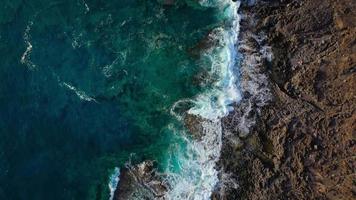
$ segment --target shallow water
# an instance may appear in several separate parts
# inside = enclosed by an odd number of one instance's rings
[[[5,0],[0,7],[0,139],[0,199],[109,199],[110,195],[108,184],[115,167],[121,167],[128,162],[137,163],[148,159],[157,160],[159,171],[173,174],[171,183],[177,187],[171,194],[173,199],[188,198],[178,187],[182,184],[202,185],[192,192],[196,199],[206,199],[206,190],[211,191],[217,181],[214,164],[219,155],[219,119],[229,111],[229,104],[239,99],[233,70],[235,57],[233,53],[235,32],[231,29],[236,8],[226,1],[203,1],[199,4],[192,1],[180,1],[173,6],[167,6],[156,0],[118,0],[114,1],[94,0]],[[189,137],[179,118],[181,112],[176,112],[173,105],[183,100],[188,100],[183,110],[213,121],[206,125],[207,139],[202,144]],[[214,30],[218,32],[216,38],[222,41],[216,46],[201,52],[198,57],[189,50]],[[210,139],[214,144],[211,151],[203,150]],[[204,78],[211,81],[202,82],[200,74],[207,74]],[[212,163],[206,166],[200,164],[208,162]],[[207,171],[201,169],[209,167]]]

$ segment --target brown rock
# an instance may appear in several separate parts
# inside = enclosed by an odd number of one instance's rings
[[[241,11],[246,17],[242,20],[248,20],[257,17],[253,28],[249,22],[241,21],[241,35],[247,30],[257,35],[261,31],[268,35],[268,43],[272,46],[273,60],[267,68],[275,100],[267,106],[263,107],[259,113],[256,125],[252,127],[247,138],[242,140],[245,144],[243,150],[233,151],[231,141],[225,140],[223,144],[222,158],[220,166],[224,172],[237,175],[239,187],[235,189],[229,187],[224,191],[230,191],[222,196],[214,194],[214,199],[351,199],[355,199],[356,161],[355,155],[356,149],[355,141],[356,131],[356,78],[355,74],[356,58],[356,44],[355,40],[356,30],[356,0],[291,0],[260,2],[253,6],[243,5]],[[235,122],[240,121],[233,116],[243,116],[242,102],[232,114],[224,122],[224,128],[230,133],[238,134],[237,123],[233,124],[230,118]],[[252,53],[245,51],[241,53]]]

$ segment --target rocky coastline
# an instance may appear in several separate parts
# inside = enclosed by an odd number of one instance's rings
[[[356,131],[356,14],[356,2],[352,0],[268,0],[264,1],[242,1],[240,9],[241,23],[238,50],[241,56],[240,69],[242,99],[231,114],[223,119],[223,145],[220,160],[218,164],[220,184],[216,188],[211,198],[215,200],[278,199],[355,199],[356,195],[356,161],[355,157],[356,147],[355,139]],[[135,193],[147,194],[146,199],[163,199],[164,194],[170,187],[163,182],[162,175],[157,175],[151,161],[133,166],[129,166],[121,170],[120,181],[115,193],[114,200],[127,199]],[[190,132],[200,132],[199,119],[189,116],[184,120]],[[166,5],[171,5],[175,1],[165,1]]]
[[[245,60],[251,58],[264,51],[262,46],[271,47],[272,58],[260,56],[261,60],[254,62],[261,72],[268,76],[268,85],[258,83],[256,89],[270,88],[271,98],[263,98],[266,102],[261,105],[261,99],[250,91],[245,91],[243,100],[229,116],[224,119],[224,143],[220,164],[222,185],[219,185],[212,199],[355,199],[356,192],[355,183],[356,158],[355,160],[356,100],[355,92],[356,84],[356,26],[356,2],[351,0],[277,0],[273,1],[243,1],[240,10],[242,18],[240,39],[243,44],[239,49]],[[247,131],[239,126],[242,120],[250,122],[250,126]],[[251,77],[241,72],[242,82],[251,82]],[[241,70],[249,67],[244,60],[241,65]],[[264,93],[268,96],[268,89]],[[260,38],[266,36],[265,40]]]

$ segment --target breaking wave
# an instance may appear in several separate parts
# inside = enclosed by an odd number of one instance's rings
[[[110,191],[110,199],[108,200],[113,200],[115,190],[116,190],[117,185],[119,181],[120,172],[120,168],[116,167],[110,177],[109,184],[108,184]]]
[[[222,131],[221,118],[227,115],[233,109],[232,104],[240,100],[241,96],[237,87],[236,64],[236,45],[238,37],[239,25],[239,17],[237,11],[239,6],[239,2],[233,2],[229,0],[220,0],[212,1],[204,0],[199,3],[205,7],[215,7],[219,9],[226,20],[226,24],[212,31],[211,36],[218,41],[218,45],[205,51],[202,55],[202,59],[206,60],[210,63],[209,70],[209,77],[213,77],[214,81],[211,87],[206,91],[200,94],[193,99],[183,99],[175,103],[170,112],[180,120],[184,118],[177,110],[184,104],[192,104],[193,106],[187,110],[187,114],[195,116],[201,122],[198,122],[201,129],[198,139],[190,137],[186,132],[175,130],[173,126],[171,127],[176,134],[182,136],[182,134],[185,145],[181,146],[177,145],[172,145],[170,156],[172,164],[166,171],[168,175],[167,179],[171,186],[171,190],[166,195],[166,199],[183,200],[201,200],[210,199],[213,191],[219,180],[216,164],[219,159],[222,145]],[[173,170],[178,167],[177,173]]]
[[[197,119],[197,126],[201,127],[198,138],[193,138],[191,134],[173,124],[168,125],[168,129],[170,129],[174,136],[178,138],[180,142],[172,144],[167,154],[167,166],[163,173],[164,180],[169,184],[169,190],[162,199],[175,200],[203,200],[210,199],[213,192],[219,181],[218,172],[216,165],[220,157],[222,145],[222,126],[221,119],[226,116],[233,110],[232,104],[241,100],[241,95],[237,86],[238,82],[236,73],[237,69],[237,56],[236,47],[239,31],[239,24],[240,18],[237,11],[239,7],[240,3],[229,0],[202,0],[199,2],[201,7],[213,7],[219,10],[220,17],[224,19],[224,24],[212,31],[209,36],[213,39],[217,41],[217,45],[204,51],[200,57],[205,63],[209,63],[204,68],[208,69],[208,76],[212,83],[208,89],[191,99],[182,99],[173,104],[170,111],[171,115],[177,118],[180,122],[184,123],[184,119],[188,115],[192,116]],[[116,185],[110,185],[111,197],[113,196],[112,188],[117,185],[117,182],[109,181]],[[113,173],[112,178],[117,174]]]

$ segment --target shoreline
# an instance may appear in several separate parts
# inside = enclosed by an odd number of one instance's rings
[[[353,181],[356,177],[354,171],[356,164],[353,154],[356,150],[355,141],[356,119],[355,72],[356,57],[355,52],[355,41],[352,37],[356,34],[355,22],[349,19],[355,19],[355,15],[348,9],[356,7],[352,0],[342,0],[338,4],[332,0],[320,1],[311,1],[276,0],[269,2],[258,1],[242,2],[239,11],[241,18],[238,46],[237,50],[242,58],[240,62],[240,87],[243,99],[234,106],[234,111],[222,119],[222,150],[217,166],[219,180],[210,199],[217,200],[248,199],[354,199],[356,190]],[[188,122],[193,130],[202,131],[199,120],[189,119]],[[148,181],[163,181],[154,174]],[[167,184],[162,188],[169,189]],[[161,196],[155,199],[165,199]],[[193,136],[199,138],[199,134]],[[325,19],[320,21],[315,19]]]
[[[211,61],[211,66],[202,66],[202,68],[208,68],[208,74],[209,78],[220,77],[212,83],[212,88],[199,94],[192,99],[183,99],[176,102],[170,111],[172,115],[177,117],[182,123],[186,123],[185,127],[192,132],[192,136],[187,137],[185,131],[181,133],[183,139],[186,143],[185,152],[174,152],[174,156],[179,157],[180,172],[171,172],[168,167],[163,173],[158,173],[152,165],[148,166],[145,164],[153,162],[147,160],[139,164],[122,168],[120,174],[120,181],[117,187],[114,195],[114,199],[126,199],[135,194],[139,194],[146,198],[161,199],[209,199],[218,181],[218,172],[216,169],[216,164],[219,159],[221,150],[221,118],[227,114],[231,108],[230,103],[235,102],[239,100],[238,90],[235,85],[236,79],[233,69],[236,60],[234,45],[236,44],[239,22],[239,17],[237,14],[238,3],[234,2],[224,1],[223,5],[208,3],[200,6],[212,7],[216,6],[221,18],[229,21],[218,27],[213,28],[206,38],[204,38],[196,45],[186,51],[190,53],[194,53],[199,52],[201,58],[196,58],[198,59]],[[188,110],[181,116],[174,112],[179,103],[184,103],[188,101],[196,105]],[[165,187],[158,188],[160,196],[156,194],[155,190],[162,185]],[[144,169],[150,167],[150,172],[146,173]],[[141,188],[146,188],[144,193]],[[200,44],[208,44],[202,45],[199,49]]]

